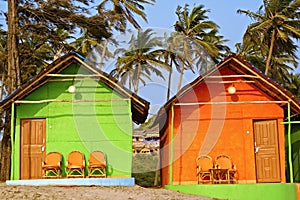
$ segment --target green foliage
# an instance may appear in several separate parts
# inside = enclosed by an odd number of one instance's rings
[[[136,94],[138,92],[139,84],[141,83],[145,85],[147,80],[151,80],[151,75],[155,74],[156,76],[165,79],[160,69],[161,68],[169,69],[169,66],[165,63],[159,60],[158,57],[162,50],[162,45],[161,38],[156,36],[152,29],[147,29],[144,31],[140,31],[135,35],[133,34],[129,42],[129,49],[120,48],[116,50],[116,54],[120,56],[117,61],[116,65],[116,69],[112,70],[111,75],[120,78],[120,83],[125,85],[128,84],[129,88],[133,87]]]
[[[300,39],[300,31],[299,29],[300,25],[299,16],[300,0],[287,0],[283,1],[273,0],[268,1],[264,1],[264,3],[257,12],[251,12],[253,11],[238,9],[238,13],[244,14],[255,21],[249,25],[243,37],[242,53],[246,56],[253,55],[261,58],[263,62],[265,74],[270,76],[280,83],[284,83],[288,77],[288,72],[292,69],[296,67],[298,63],[296,62],[297,56],[296,54],[297,50],[297,46],[295,43],[295,39]]]
[[[154,156],[146,154],[138,154],[133,157],[133,162],[132,167],[133,167],[132,171],[132,175],[135,179],[135,183],[138,185],[145,187],[150,187],[154,186],[155,179],[155,175],[157,167],[158,161],[159,161],[158,156]]]
[[[156,1],[154,0],[125,0],[127,1],[121,0],[103,0],[100,4],[98,8],[100,11],[104,10],[106,4],[111,3],[112,7],[113,8],[109,9],[109,14],[114,16],[115,19],[113,23],[119,28],[124,29],[121,27],[126,27],[126,21],[127,21],[133,25],[136,29],[140,29],[141,27],[140,26],[134,17],[134,15],[137,15],[147,22],[146,13],[145,15],[144,9],[144,5],[152,5]],[[118,20],[118,22],[115,21]]]
[[[300,76],[291,72],[298,66],[297,58],[298,60],[296,40],[300,40],[300,23],[299,19],[300,15],[299,11],[300,7],[300,0],[287,0],[285,1],[272,0],[268,1],[264,1],[264,3],[256,13],[248,10],[237,10],[238,13],[244,14],[255,21],[249,25],[243,37],[243,43],[236,45],[238,53],[242,55],[251,63],[280,84],[282,86],[291,91],[295,96],[299,97],[300,95],[298,76]]]
[[[203,5],[194,6],[190,11],[189,6],[187,3],[184,7],[178,6],[176,12],[178,19],[175,24],[174,27],[177,32],[182,34],[188,38],[193,40],[205,50],[214,61],[219,61],[222,56],[224,56],[223,52],[229,52],[229,48],[223,44],[228,40],[224,40],[222,36],[218,35],[218,25],[212,21],[209,20],[207,14],[210,10],[205,9]],[[191,47],[192,49],[196,49],[195,47]]]

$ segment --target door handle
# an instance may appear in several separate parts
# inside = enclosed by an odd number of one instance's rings
[[[45,148],[46,147],[42,146],[41,151],[44,152]]]
[[[259,147],[255,147],[255,153],[259,153],[258,152],[260,148]]]

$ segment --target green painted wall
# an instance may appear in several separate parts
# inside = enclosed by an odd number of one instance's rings
[[[178,185],[170,186],[172,185],[165,186],[166,189],[178,191],[184,193],[191,194],[208,197],[220,199],[233,200],[298,200],[296,186],[295,184],[225,184],[205,185],[201,185]]]
[[[292,154],[293,173],[294,178],[293,176],[294,182],[300,183],[300,124],[292,124],[291,135]],[[290,181],[289,173],[288,173],[287,174],[287,182],[291,182]],[[287,132],[286,133],[286,150],[287,148]],[[287,171],[288,172],[289,168],[289,165],[287,161]],[[286,161],[288,157],[288,154],[287,156],[288,151],[286,151]],[[286,127],[288,126],[286,125],[285,125]],[[285,129],[287,130],[287,128]]]
[[[13,148],[12,179],[17,181],[20,176],[20,119],[25,118],[46,118],[46,153],[53,151],[57,151],[63,154],[63,170],[66,162],[68,153],[74,150],[78,150],[84,153],[86,162],[87,162],[91,151],[100,150],[106,153],[107,157],[107,175],[114,177],[131,177],[132,159],[132,127],[131,108],[129,100],[125,100],[119,95],[115,93],[103,83],[92,80],[79,80],[75,78],[74,80],[60,81],[56,77],[56,81],[52,81],[39,88],[25,98],[27,100],[59,99],[70,100],[108,100],[104,102],[56,102],[36,104],[22,104],[16,105],[16,119],[15,140]],[[78,66],[73,64],[62,72],[64,74],[87,74],[88,72]],[[76,93],[71,95],[68,91],[69,85],[76,85]],[[65,176],[65,169],[63,173]]]

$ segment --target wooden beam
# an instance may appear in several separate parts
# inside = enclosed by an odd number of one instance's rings
[[[105,75],[99,74],[48,74],[45,76],[56,77],[102,77]]]
[[[219,105],[224,104],[275,104],[288,103],[288,101],[246,101],[244,102],[199,102],[183,103],[177,103],[173,105],[177,105],[187,106],[191,105],[208,105],[221,104]]]
[[[257,76],[244,74],[242,75],[228,75],[214,76],[209,76],[206,78],[259,78]]]
[[[255,83],[255,81],[245,80],[241,80],[227,81],[206,81],[205,79],[204,83],[220,83],[224,84],[229,83]]]
[[[55,99],[47,99],[43,100],[38,100],[34,101],[26,100],[19,100],[15,101],[15,103],[24,104],[37,104],[41,103],[58,102],[68,102],[72,103],[87,102],[109,102],[118,101],[131,100],[129,99],[118,99],[102,100],[69,100],[63,99],[65,100]]]

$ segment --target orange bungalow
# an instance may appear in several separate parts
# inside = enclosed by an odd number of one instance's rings
[[[237,183],[286,183],[286,167],[285,134],[285,128],[282,122],[294,114],[300,113],[300,105],[297,99],[289,92],[261,72],[242,58],[236,55],[230,55],[211,70],[184,87],[160,109],[155,123],[159,123],[160,129],[161,173],[161,181],[163,186],[170,185],[198,184],[196,159],[203,154],[211,157],[214,163],[219,155],[224,154],[230,157],[237,171]]]

